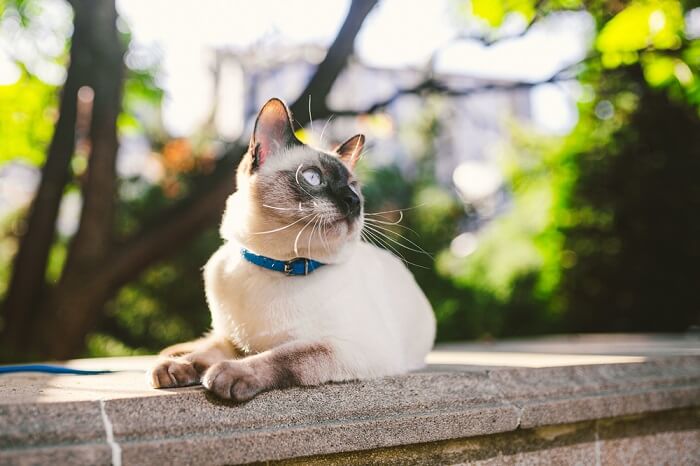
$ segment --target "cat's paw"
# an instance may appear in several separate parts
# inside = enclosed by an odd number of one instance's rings
[[[183,359],[168,358],[160,360],[146,375],[148,383],[154,388],[167,388],[180,387],[198,384],[200,382],[200,378],[193,364]]]
[[[209,390],[221,398],[239,401],[246,401],[251,399],[257,394],[264,390],[265,386],[250,365],[243,361],[225,361],[216,364],[209,368],[202,378],[202,384]]]

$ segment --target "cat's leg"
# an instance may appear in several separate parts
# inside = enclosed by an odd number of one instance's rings
[[[340,372],[332,346],[322,342],[306,342],[298,341],[288,343],[264,352],[238,360],[229,360],[217,363],[208,369],[202,378],[202,384],[221,398],[245,401],[264,391],[298,385],[316,385],[332,380]]]
[[[231,359],[239,356],[237,349],[228,339],[213,335],[190,342],[172,346],[167,348],[161,352],[161,357],[156,364],[147,374],[147,380],[153,388],[168,388],[192,385],[200,383],[201,376],[207,369],[217,362]]]

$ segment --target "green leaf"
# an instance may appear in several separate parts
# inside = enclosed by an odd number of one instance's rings
[[[480,18],[487,22],[490,27],[497,27],[501,25],[508,14],[514,13],[522,15],[528,23],[536,14],[534,1],[530,0],[472,0],[471,4],[472,8],[472,14],[476,17]]]
[[[681,35],[683,31],[683,14],[680,2],[671,0],[662,0],[658,1],[641,1],[633,2],[607,22],[600,32],[596,41],[596,47],[603,55],[604,66],[613,67],[623,62],[624,55],[619,56],[615,54],[634,52],[650,47],[658,49],[672,49],[681,46]],[[630,60],[624,60],[626,64]]]
[[[645,78],[649,84],[656,87],[664,85],[674,78],[674,73],[675,61],[673,58],[661,56],[652,56],[650,55],[643,60],[643,69]]]
[[[57,96],[56,87],[45,83],[23,70],[18,81],[12,84],[0,86],[0,147],[0,164],[13,160],[21,159],[30,164],[38,166],[43,163],[45,152],[54,131],[54,123],[57,113]]]
[[[492,27],[496,27],[500,25],[504,19],[505,13],[503,2],[500,0],[472,0],[472,11],[473,15],[484,20]]]

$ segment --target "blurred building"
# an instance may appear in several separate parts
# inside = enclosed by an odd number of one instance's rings
[[[489,218],[507,205],[508,198],[502,191],[503,180],[496,159],[499,149],[509,137],[505,124],[509,118],[528,122],[531,118],[531,95],[528,86],[515,89],[478,91],[472,94],[444,99],[439,110],[440,129],[434,141],[436,157],[435,177],[443,186],[455,187],[464,201]],[[250,130],[258,109],[269,97],[278,96],[290,101],[297,97],[324,55],[324,49],[316,47],[296,47],[291,49],[240,53],[220,50],[214,54],[213,77],[215,87],[211,121],[215,122],[216,132],[226,138],[236,139]],[[412,150],[410,138],[400,137],[397,122],[409,123],[425,112],[426,100],[411,93],[396,98],[382,113],[379,121],[352,117],[337,117],[325,125],[316,120],[312,133],[312,142],[328,147],[357,132],[368,133],[369,147],[368,163],[376,165],[395,163],[410,172],[413,161],[408,153]],[[330,108],[361,112],[376,103],[388,99],[400,90],[413,88],[426,79],[426,71],[420,69],[371,67],[354,59],[338,78],[328,99]],[[439,74],[432,77],[452,89],[476,89],[513,86],[514,82],[490,80],[457,74]]]
[[[445,98],[439,111],[440,129],[434,141],[436,157],[435,172],[437,180],[445,186],[456,186],[465,202],[486,210],[486,216],[490,216],[508,200],[501,193],[502,180],[495,162],[497,146],[509,137],[503,123],[509,118],[528,121],[531,113],[529,89],[479,92],[468,96]],[[266,100],[275,95],[291,102],[297,97],[325,54],[325,48],[313,46],[296,46],[287,48],[276,46],[242,50],[212,50],[207,60],[210,64],[211,92],[210,114],[200,131],[202,137],[232,142],[250,133],[257,111]],[[414,162],[408,154],[413,150],[411,138],[398,133],[399,125],[416,120],[425,110],[425,98],[408,94],[395,99],[379,116],[371,118],[344,117],[332,118],[327,124],[317,121],[309,136],[312,143],[329,148],[334,144],[358,132],[368,134],[368,164],[373,165],[397,164],[409,174]],[[328,100],[330,108],[361,112],[377,102],[385,100],[400,90],[414,87],[426,78],[425,70],[405,68],[382,68],[365,65],[355,59],[346,68],[336,82]],[[130,133],[122,136],[117,169],[121,177],[141,177],[145,183],[158,182],[164,171],[154,158],[147,134]],[[4,187],[0,192],[0,217],[29,201],[38,174],[27,166],[5,165],[0,175],[9,182],[13,179],[18,183],[3,183]],[[488,80],[458,74],[440,74],[432,77],[454,89],[466,89],[497,85],[508,86],[509,82]],[[161,110],[146,106],[136,109],[139,118],[151,134],[163,130]],[[80,206],[73,203],[62,208],[60,233],[70,235],[77,224]],[[20,188],[30,191],[19,197],[14,191]],[[25,177],[30,175],[34,181],[27,184]]]

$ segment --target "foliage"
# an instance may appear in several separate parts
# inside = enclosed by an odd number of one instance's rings
[[[528,325],[538,331],[642,331],[681,330],[698,323],[698,302],[692,291],[700,276],[692,265],[698,261],[700,221],[688,213],[698,210],[697,176],[700,123],[698,116],[698,41],[685,38],[682,6],[679,1],[632,2],[619,12],[592,9],[599,26],[594,49],[579,77],[588,93],[579,104],[579,121],[572,133],[559,142],[528,134],[525,129],[514,128],[515,149],[505,160],[514,207],[480,233],[480,248],[466,260],[458,260],[444,252],[440,266],[456,285],[497,299],[492,313],[513,319],[522,314],[513,333],[496,318],[491,321],[491,328],[500,335],[527,333]],[[465,330],[458,336],[471,336],[472,330]],[[501,23],[485,17],[492,26]]]
[[[53,132],[53,126],[57,109],[56,86],[44,83],[36,77],[29,74],[26,70],[22,69],[19,79],[15,82],[7,85],[0,85],[0,142],[0,164],[13,160],[20,159],[34,166],[39,166],[43,162],[46,150]]]
[[[201,269],[220,242],[218,232],[212,229],[202,235],[170,260],[152,267],[136,280],[122,289],[117,296],[109,305],[105,316],[100,323],[96,332],[88,336],[87,355],[103,354],[122,355],[158,352],[169,345],[197,338],[209,329],[210,321],[208,309],[204,297]]]
[[[5,72],[5,80],[0,85],[0,165],[13,160],[21,160],[33,166],[40,166],[43,162],[46,150],[53,132],[53,125],[57,117],[57,83],[40,79],[35,71],[60,70],[65,66],[67,58],[67,31],[43,20],[41,15],[45,12],[43,2],[36,0],[2,0],[0,4],[0,52],[13,62]],[[9,45],[20,41],[24,46],[15,53]]]
[[[447,247],[474,213],[435,178],[436,142],[441,134],[446,97],[426,98],[423,111],[399,125],[399,138],[408,154],[394,154],[395,163],[383,166],[363,165],[362,174],[367,212],[382,212],[385,230],[373,232],[369,239],[403,257],[436,310],[439,340],[501,337],[561,331],[640,330],[682,330],[697,322],[700,303],[693,287],[700,279],[696,265],[700,259],[700,223],[694,214],[700,206],[698,186],[700,136],[700,41],[686,35],[684,16],[695,3],[670,0],[619,2],[582,2],[574,0],[475,0],[459,3],[463,12],[477,19],[488,40],[499,38],[510,17],[519,17],[525,30],[546,15],[572,10],[586,10],[598,26],[587,58],[576,72],[582,90],[577,128],[563,138],[544,137],[523,124],[510,124],[513,146],[502,154],[501,164],[507,180],[508,211],[476,232],[477,249],[466,257],[456,257]],[[221,240],[212,228],[169,259],[153,266],[118,293],[87,340],[85,355],[143,354],[201,335],[209,326],[209,317],[203,292],[201,268]],[[121,180],[115,230],[118,240],[159,220],[156,214],[197,187],[197,177],[211,168],[215,153],[207,132],[190,139],[171,139],[162,128],[159,112],[163,94],[157,83],[158,67],[129,59],[130,36],[124,32],[128,69],[118,127],[121,136],[147,139],[152,149],[148,162],[157,165],[162,176],[152,180],[140,175]],[[0,164],[16,159],[38,167],[42,164],[56,116],[58,85],[44,81],[22,57],[13,57],[19,71],[17,81],[0,86]],[[16,18],[23,28],[31,28],[40,11],[41,0],[0,0],[0,21]],[[59,279],[69,238],[60,238],[53,247],[47,274],[52,283]],[[0,257],[8,257],[13,250],[19,214],[3,222]],[[70,190],[75,191],[83,170],[77,156]],[[65,67],[66,48],[47,60]],[[0,267],[0,295],[4,291],[9,267]],[[400,225],[397,209],[406,208]],[[418,251],[416,244],[433,256]]]
[[[669,98],[668,94],[646,87],[638,67],[618,70],[605,85],[606,91],[614,90],[618,102],[632,92],[635,104],[627,116],[621,104],[616,105],[622,122],[610,135],[608,143],[584,152],[562,155],[572,158],[578,173],[576,182],[566,194],[555,216],[567,219],[553,224],[565,239],[562,252],[571,258],[557,293],[567,311],[568,327],[583,330],[681,331],[698,322],[700,301],[693,288],[700,278],[696,265],[700,257],[700,221],[690,212],[696,212],[700,206],[697,178],[700,168],[697,149],[700,145],[700,118],[696,108],[681,100]]]

